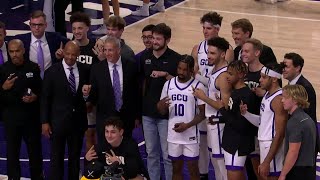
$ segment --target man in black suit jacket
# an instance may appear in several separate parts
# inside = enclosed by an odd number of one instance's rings
[[[87,124],[86,105],[81,90],[83,85],[88,83],[88,73],[86,68],[80,63],[76,63],[76,60],[80,53],[80,47],[71,41],[66,44],[64,51],[64,58],[61,63],[57,63],[52,66],[46,71],[43,83],[43,89],[41,97],[41,111],[40,113],[42,125],[42,132],[46,137],[50,137],[51,145],[51,152],[50,173],[49,178],[53,180],[59,179],[63,179],[64,157],[65,146],[67,143],[69,156],[68,159],[68,180],[74,180],[79,179],[80,161],[79,162],[84,133],[87,128]]]
[[[241,52],[242,46],[245,42],[247,39],[251,38],[253,31],[253,26],[249,20],[242,18],[244,19],[239,19],[231,23],[232,29],[232,36],[234,40],[237,47],[234,50],[234,56],[235,60],[241,60]],[[276,63],[277,61],[272,49],[268,46],[267,45],[263,45],[263,49],[259,58],[261,64],[265,65],[271,63]]]
[[[69,40],[58,33],[49,32],[45,32],[46,26],[47,28],[46,16],[42,11],[38,10],[32,13],[30,17],[30,24],[29,22],[31,33],[17,35],[15,38],[20,39],[24,43],[26,51],[25,55],[25,59],[29,59],[34,62],[39,64],[39,60],[37,54],[39,53],[37,52],[39,44],[38,40],[42,41],[41,42],[41,45],[44,57],[44,65],[43,70],[41,69],[43,71],[47,69],[53,64],[57,62],[61,62],[55,57],[55,52],[60,48],[62,44],[64,44]]]
[[[42,162],[41,139],[41,126],[39,116],[39,104],[38,97],[40,96],[41,86],[40,70],[37,64],[29,61],[25,61],[23,56],[24,50],[23,44],[20,40],[14,39],[9,42],[8,50],[11,57],[12,61],[8,61],[0,67],[0,80],[1,88],[0,92],[1,102],[3,106],[2,109],[2,119],[4,120],[5,134],[7,146],[6,145],[7,159],[7,174],[10,179],[19,180],[21,175],[19,157],[22,139],[26,142],[29,158],[29,162],[31,173],[31,178],[37,180],[43,179],[42,174]]]
[[[131,137],[135,122],[139,117],[141,111],[140,108],[141,96],[139,92],[138,75],[137,67],[134,62],[131,61],[120,56],[120,40],[114,37],[109,37],[105,40],[104,47],[104,51],[106,58],[106,60],[100,62],[92,67],[90,75],[91,90],[84,89],[84,95],[90,94],[88,101],[88,104],[97,104],[97,118],[96,122],[98,142],[103,142],[104,138],[104,125],[103,127],[104,120],[111,116],[118,115],[124,122],[124,136]],[[120,87],[118,91],[113,89],[117,80],[115,80],[115,69],[119,76]],[[121,101],[120,106],[116,105],[118,101]],[[117,100],[117,96],[120,91],[120,96]],[[115,64],[116,68],[114,68]]]
[[[305,112],[313,119],[316,124],[317,130],[318,128],[317,124],[316,109],[316,93],[311,83],[303,76],[301,72],[304,65],[304,60],[299,54],[295,53],[288,53],[284,55],[284,60],[283,62],[285,66],[283,70],[283,77],[288,80],[291,85],[297,84],[301,85],[306,89],[308,96],[308,101],[310,104],[309,108],[305,109]],[[320,152],[320,148],[319,137],[318,132],[317,134],[317,152]]]

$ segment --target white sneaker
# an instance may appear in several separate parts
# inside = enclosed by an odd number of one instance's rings
[[[150,7],[151,12],[152,11],[156,11],[163,12],[165,11],[165,6],[163,5],[159,5],[161,4],[157,3],[151,6]]]
[[[140,7],[139,9],[138,7],[136,11],[132,11],[131,14],[131,15],[138,16],[149,16],[149,9],[148,8]]]
[[[96,30],[92,31],[92,34],[97,35],[105,35],[107,31],[106,25],[102,25]]]

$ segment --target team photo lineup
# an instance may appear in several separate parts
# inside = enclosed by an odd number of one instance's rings
[[[118,0],[101,0],[102,16],[98,29],[92,30],[93,21],[90,14],[84,11],[84,0],[43,0],[43,7],[30,12],[27,33],[9,34],[7,27],[13,22],[0,20],[0,122],[5,142],[6,174],[8,180],[19,180],[23,177],[20,157],[22,144],[25,143],[28,157],[28,170],[31,180],[87,180],[91,179],[102,180],[186,180],[316,180],[317,155],[320,150],[316,108],[317,103],[316,92],[312,84],[303,74],[304,60],[303,55],[293,51],[287,52],[277,59],[272,49],[253,35],[254,26],[251,19],[235,15],[231,23],[223,23],[223,17],[220,12],[212,11],[204,12],[197,20],[203,35],[197,44],[189,47],[189,54],[180,53],[170,46],[170,41],[175,33],[167,22],[146,25],[139,31],[144,49],[135,53],[122,36],[128,22],[120,14],[120,4]],[[154,2],[143,0],[142,6],[131,12],[130,16],[146,18],[156,13],[167,13],[165,0],[158,0]],[[132,135],[137,128],[142,130],[145,148],[146,159],[144,159],[140,149],[141,144]],[[43,138],[48,141],[49,165],[44,167]],[[229,37],[218,36],[223,25],[232,27],[229,35],[235,42],[228,42]],[[66,13],[67,8],[71,3],[72,9],[70,13]],[[213,175],[210,175],[210,167],[213,167]],[[71,17],[66,24],[66,15]],[[67,157],[67,166],[64,164]]]

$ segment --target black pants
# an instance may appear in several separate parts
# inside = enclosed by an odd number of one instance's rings
[[[289,172],[286,177],[286,180],[315,180],[316,178],[316,168],[313,166],[294,166]]]
[[[72,132],[58,133],[60,134],[53,132],[50,138],[51,143],[50,168],[50,172],[49,179],[52,180],[62,180],[64,175],[64,161],[65,147],[67,143],[68,153],[68,180],[79,180],[80,161],[80,157],[82,145],[83,141],[84,133],[83,131],[76,131]]]
[[[7,175],[10,180],[20,180],[21,173],[19,157],[20,157],[20,152],[22,139],[24,140],[26,145],[29,158],[29,164],[31,176],[31,180],[38,180],[43,179],[42,172],[42,160],[41,137],[41,127],[40,122],[36,124],[32,123],[24,125],[13,125],[5,122],[5,133],[7,145]]]
[[[70,2],[71,2],[72,6],[72,13],[79,11],[83,11],[83,0],[55,0],[54,6],[55,24],[55,31],[61,33],[61,35],[66,36],[66,30],[65,15],[65,11]]]

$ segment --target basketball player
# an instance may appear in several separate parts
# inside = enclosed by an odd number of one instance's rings
[[[282,97],[281,81],[281,77],[282,69],[281,65],[275,63],[267,66],[263,67],[261,71],[260,86],[267,91],[262,100],[260,110],[260,116],[257,116],[248,112],[246,105],[240,105],[241,112],[250,122],[259,127],[258,130],[258,137],[260,149],[260,164],[258,170],[259,175],[265,179],[278,179],[281,172],[283,166],[284,154],[283,141],[285,130],[286,122],[288,117],[287,113],[283,108],[281,101]]]
[[[208,46],[207,42],[209,39],[219,37],[218,34],[220,30],[223,17],[219,14],[215,12],[209,12],[202,16],[200,20],[202,27],[203,31],[204,39],[200,44],[194,46],[192,50],[192,55],[195,60],[195,73],[199,74],[203,76],[207,76],[208,73],[211,73],[213,67],[212,66],[208,66],[208,60],[207,56],[208,50]],[[233,50],[231,46],[230,47],[227,51],[225,59],[229,62],[233,61]]]
[[[224,105],[222,101],[219,110],[223,116],[223,118],[226,122],[223,134],[222,141],[222,146],[224,150],[224,157],[227,171],[227,175],[229,180],[245,180],[246,178],[244,170],[246,159],[249,154],[254,151],[255,147],[255,143],[254,138],[256,134],[256,127],[249,122],[242,116],[240,111],[239,106],[241,102],[245,102],[250,112],[255,107],[254,98],[254,94],[245,84],[244,79],[248,71],[247,65],[241,61],[232,61],[228,66],[227,73],[228,71],[227,83],[231,84],[233,89],[230,98],[227,109]]]
[[[218,37],[219,30],[220,30],[223,17],[219,14],[215,12],[209,12],[201,17],[200,22],[202,25],[204,40],[198,44],[194,46],[191,53],[195,61],[195,78],[207,86],[209,78],[209,74],[212,72],[213,66],[208,66],[208,60],[207,55],[208,49],[207,40],[213,38]],[[202,180],[208,179],[208,166],[209,162],[207,144],[207,134],[206,121],[202,121],[199,125],[200,135],[200,151],[199,164],[200,176]],[[227,51],[226,58],[229,62],[233,60],[233,52],[232,47]]]
[[[260,62],[259,60],[263,47],[262,43],[259,40],[251,38],[246,40],[242,47],[242,61],[248,65],[248,72],[245,78],[245,82],[246,84],[255,94],[254,102],[255,104],[254,108],[250,112],[256,115],[260,115],[260,107],[262,99],[266,91],[260,87],[260,83],[259,82],[261,70],[263,66]],[[258,167],[260,162],[259,157],[260,152],[258,139],[256,137],[256,145],[255,150],[254,152],[250,154],[251,164],[249,159],[247,160],[246,165],[247,172],[248,178],[250,180],[257,179],[258,175]],[[257,132],[258,130],[256,127],[256,135],[257,137]],[[252,169],[250,172],[250,168]]]
[[[172,161],[173,166],[172,179],[177,180],[183,180],[183,163],[186,161],[191,180],[199,180],[199,174],[198,162],[199,154],[199,140],[197,124],[205,119],[204,109],[205,107],[204,102],[194,97],[193,92],[194,88],[198,88],[204,90],[204,86],[199,81],[194,79],[192,76],[194,69],[194,61],[191,55],[184,55],[178,65],[177,72],[178,76],[167,81],[162,89],[161,100],[159,101],[157,106],[160,113],[165,114],[169,111],[168,132],[168,149],[169,157]],[[198,107],[199,113],[196,113]]]
[[[226,106],[228,104],[231,91],[231,86],[227,81],[228,74],[227,73],[227,66],[228,62],[225,60],[226,52],[229,48],[229,43],[225,39],[220,37],[208,39],[208,64],[214,67],[211,75],[208,86],[208,97],[202,90],[198,89],[195,90],[194,95],[198,98],[202,100],[206,103],[205,110],[206,117],[208,118],[207,128],[208,134],[208,147],[212,154],[211,160],[214,167],[215,172],[215,176],[217,180],[227,180],[227,174],[225,165],[223,157],[223,150],[221,146],[222,136],[225,124],[218,120],[222,117],[218,110],[220,109],[219,102],[217,102],[221,100],[216,99],[216,95],[218,95]]]

